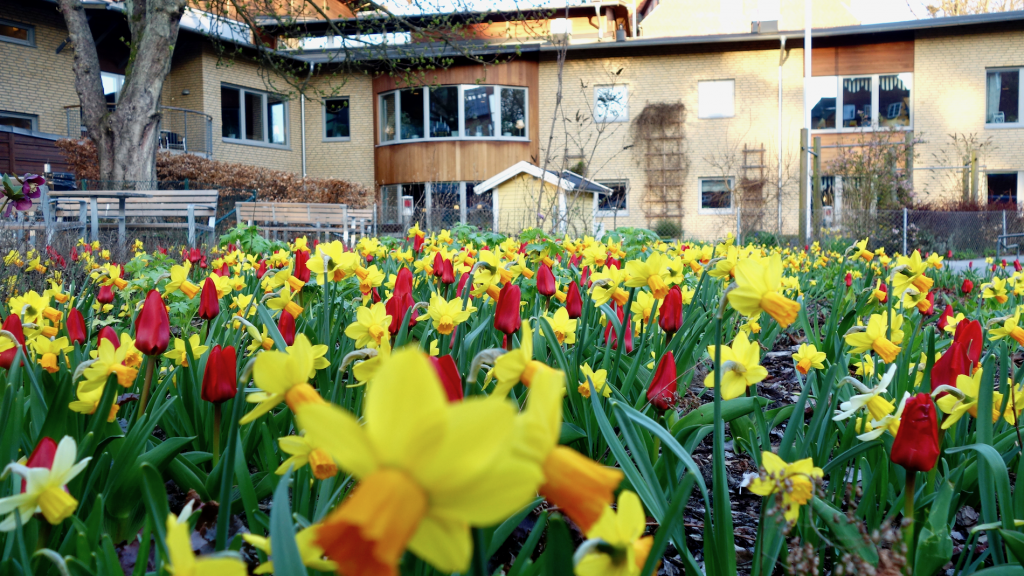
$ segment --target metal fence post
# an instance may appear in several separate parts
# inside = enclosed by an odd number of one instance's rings
[[[1002,235],[1006,235],[1007,233],[1006,216],[1006,212],[1004,209],[1002,212]]]
[[[908,250],[907,242],[908,212],[907,208],[905,206],[903,209],[903,249],[902,251],[903,255],[906,255]]]

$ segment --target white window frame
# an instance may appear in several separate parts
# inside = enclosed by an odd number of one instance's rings
[[[375,122],[378,127],[377,146],[384,146],[431,141],[456,141],[460,140],[477,141],[509,141],[530,142],[530,98],[529,89],[524,86],[489,84],[461,84],[423,87],[424,123],[424,138],[408,139],[401,139],[401,92],[404,88],[377,93],[377,106]],[[524,132],[527,136],[470,136],[465,134],[465,91],[469,88],[491,87],[499,91],[503,89],[521,90],[524,94]],[[430,137],[430,88],[447,87],[458,86],[458,108],[459,124],[457,128],[458,136],[440,137]],[[383,115],[383,99],[394,94],[395,122],[395,139],[387,141],[383,140],[383,131],[385,126]],[[502,126],[501,107],[498,106],[498,117],[495,122],[499,132]]]
[[[115,100],[114,101],[116,104],[119,100],[120,94],[122,90],[125,79],[125,75],[106,72],[101,72],[101,84],[103,79],[110,79],[115,83],[114,96]]]
[[[736,115],[736,84],[735,79],[714,79],[698,81],[698,119],[721,119],[734,118]],[[721,84],[719,83],[731,83],[732,87],[732,91],[731,114],[708,114],[702,111],[701,103],[703,99],[701,96],[701,86],[704,85]]]
[[[0,111],[0,118],[11,118],[27,120],[31,121],[32,131],[38,131],[38,115],[23,113],[4,111]]]
[[[887,127],[880,127],[879,116],[880,76],[909,75],[910,100],[909,121],[908,126],[895,126],[890,128],[896,130],[913,131],[915,111],[916,107],[914,103],[915,93],[913,72],[891,72],[889,73],[843,75],[841,76],[827,76],[836,80],[836,128],[813,129],[812,133],[816,134],[839,133],[852,133],[868,131],[875,131],[881,129],[891,129]],[[843,93],[842,84],[843,80],[853,78],[871,78],[871,87],[872,93],[871,102],[872,118],[869,126],[849,127],[843,127]]]
[[[0,24],[11,26],[27,30],[27,39],[23,40],[8,36],[0,35],[0,41],[19,45],[23,46],[34,47],[36,46],[35,37],[35,27],[32,25],[0,18]]]
[[[601,85],[594,86],[593,117],[595,123],[620,123],[630,121],[629,104],[629,84],[618,83],[617,84]],[[618,92],[621,88],[624,98],[621,103],[623,110],[622,114],[618,114],[610,118],[606,115],[598,115],[599,99],[599,93],[603,90],[610,90]]]
[[[625,187],[625,207],[620,210],[601,210],[599,194],[594,194],[595,200],[594,209],[597,217],[629,217],[629,198],[631,190],[629,179],[614,179],[599,181],[597,183],[608,187],[622,185]]]
[[[322,142],[347,142],[351,141],[352,127],[352,105],[350,96],[337,96],[333,97],[324,97],[322,100]],[[349,111],[349,137],[327,137],[327,116],[326,108],[328,101],[334,101],[336,100],[343,100],[348,103],[347,107]]]
[[[713,215],[733,214],[735,206],[736,180],[734,176],[722,177],[698,177],[698,214]],[[706,181],[724,181],[728,182],[729,190],[729,208],[703,208],[703,183]]]
[[[1024,67],[993,67],[991,68],[986,68],[983,86],[985,94],[985,106],[983,110],[984,124],[985,129],[1008,129],[1024,127],[1021,114],[1024,109],[1024,87],[1021,86],[1020,79],[1024,77]],[[992,123],[988,122],[987,114],[988,104],[988,85],[987,80],[989,72],[1010,72],[1015,70],[1018,74],[1018,122],[1010,123]]]
[[[239,128],[240,138],[231,138],[222,136],[222,141],[226,143],[270,148],[284,150],[291,150],[290,125],[290,115],[289,102],[284,96],[228,83],[221,83],[221,88],[235,89],[239,91]],[[245,126],[245,101],[244,92],[260,96],[261,106],[261,115],[265,116],[267,112],[267,96],[277,96],[284,105],[283,111],[285,143],[281,144],[269,142],[271,128],[269,118],[264,118],[262,125],[262,140],[255,140],[244,138]]]

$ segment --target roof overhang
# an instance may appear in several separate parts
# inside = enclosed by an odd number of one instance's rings
[[[545,182],[566,191],[572,191],[577,189],[578,181],[584,184],[577,190],[584,193],[605,194],[612,193],[611,189],[568,171],[564,171],[561,176],[557,173],[544,170],[528,161],[521,161],[496,175],[474,186],[474,191],[478,194],[492,190],[504,183],[520,175],[525,174],[537,179],[541,179]]]

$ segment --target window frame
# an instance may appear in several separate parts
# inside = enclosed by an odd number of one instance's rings
[[[8,36],[0,35],[0,42],[5,42],[18,45],[30,47],[36,47],[35,34],[35,26],[33,25],[0,18],[0,24],[25,29],[27,32],[27,39],[23,40]]]
[[[706,119],[710,120],[721,119],[728,119],[736,117],[736,82],[735,78],[724,78],[720,79],[698,80],[697,95],[698,100],[697,107],[697,111],[698,119]],[[723,82],[730,82],[732,85],[732,113],[729,115],[702,115],[700,103],[701,101],[700,84],[722,83]]]
[[[239,91],[239,131],[241,138],[232,138],[223,136],[223,120],[222,123],[222,142],[232,144],[261,147],[282,150],[291,150],[290,125],[290,102],[282,95],[223,82],[220,85],[221,89],[227,88]],[[246,106],[244,92],[260,96],[260,113],[262,120],[262,141],[244,138],[245,126]],[[274,96],[280,99],[284,106],[283,118],[285,142],[280,144],[270,142],[272,129],[270,125],[268,110],[268,96]]]
[[[705,215],[726,215],[734,213],[735,207],[736,177],[732,176],[714,176],[710,177],[698,177],[698,214]],[[729,188],[729,208],[705,208],[703,205],[703,183],[706,181],[727,181]]]
[[[624,208],[619,210],[614,210],[601,209],[601,198],[596,198],[595,212],[597,217],[629,217],[629,197],[631,188],[629,179],[613,179],[609,180],[597,181],[598,184],[609,187],[622,185],[624,188]],[[595,193],[595,197],[601,196]]]
[[[871,74],[858,74],[827,76],[823,77],[836,79],[836,126],[832,128],[812,129],[812,134],[850,133],[891,129],[903,131],[914,131],[915,112],[914,97],[915,93],[914,78],[914,72],[908,72],[891,72]],[[905,126],[882,127],[879,122],[880,76],[899,76],[904,74],[909,76],[910,102],[909,123]],[[842,127],[843,94],[842,83],[844,79],[862,78],[871,77],[871,97],[872,117],[869,126],[847,127]]]
[[[400,144],[451,141],[489,141],[530,142],[530,101],[529,88],[525,86],[494,84],[445,84],[434,86],[423,86],[424,125],[422,138],[408,139],[401,139],[401,92],[409,87],[399,88],[382,92],[376,94],[375,124],[377,132],[375,146],[387,146]],[[470,136],[465,134],[466,115],[465,110],[465,91],[470,88],[490,87],[498,91],[499,105],[497,109],[497,117],[494,122],[500,135],[502,123],[500,100],[501,100],[501,90],[507,89],[524,91],[524,136]],[[433,88],[458,87],[458,136],[435,137],[430,135],[430,100]],[[395,136],[393,140],[383,140],[384,121],[383,112],[383,100],[390,96],[394,96]]]
[[[630,121],[629,100],[629,85],[625,83],[613,83],[615,84],[594,85],[593,112],[592,116],[595,123],[600,124],[623,123]],[[608,119],[606,115],[599,117],[597,113],[598,105],[598,91],[604,89],[608,89],[615,90],[621,88],[625,94],[625,100],[623,106],[623,115],[617,115],[612,119]]]
[[[39,117],[35,114],[22,113],[2,110],[0,110],[0,118],[6,117],[7,118],[12,118],[25,120],[29,120],[31,123],[31,131],[38,132],[38,123]]]
[[[984,122],[984,129],[1003,129],[1024,128],[1024,116],[1021,114],[1024,109],[1024,86],[1021,85],[1021,78],[1024,77],[1024,67],[1002,66],[997,67],[985,68],[984,72],[985,74],[983,85],[983,89],[986,97],[984,109],[982,111]],[[991,123],[987,121],[988,98],[988,87],[987,80],[989,72],[1010,72],[1015,70],[1018,74],[1018,122],[1010,123]]]
[[[336,96],[332,97],[325,97],[321,99],[322,117],[322,121],[321,125],[322,131],[322,142],[350,142],[352,138],[351,136],[352,132],[352,105],[350,96]],[[347,102],[347,107],[349,111],[349,122],[348,120],[349,133],[349,137],[331,137],[327,136],[327,113],[326,109],[328,101],[334,100],[343,100]]]

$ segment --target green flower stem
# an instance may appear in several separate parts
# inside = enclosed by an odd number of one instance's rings
[[[149,399],[151,387],[155,365],[157,361],[153,356],[146,356],[146,373],[139,404],[139,409],[135,416],[137,421],[144,413]]]
[[[907,574],[913,574],[911,565],[914,558],[914,514],[915,510],[914,503],[916,471],[907,470],[905,486],[904,509],[904,517],[903,538],[907,549],[906,566]]]

